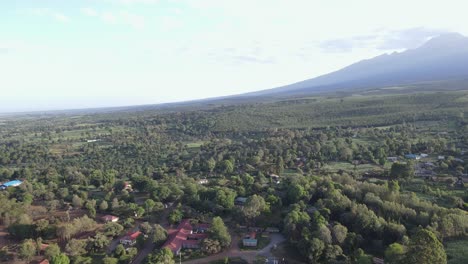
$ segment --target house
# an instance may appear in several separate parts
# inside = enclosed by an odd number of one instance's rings
[[[398,157],[388,157],[387,160],[391,162],[397,162],[398,161]]]
[[[454,186],[462,188],[465,186],[464,181],[462,177],[458,177],[458,179],[455,183]]]
[[[258,240],[256,238],[256,232],[252,232],[249,234],[242,240],[243,246],[248,247],[256,247],[258,243]]]
[[[123,190],[132,191],[132,185],[130,183],[126,182],[124,182],[123,189]]]
[[[111,215],[106,215],[102,217],[101,216],[101,220],[104,222],[118,222],[119,218],[119,217]]]
[[[40,252],[44,252],[49,245],[48,244],[42,243],[40,246]]]
[[[11,181],[4,183],[0,185],[0,190],[4,190],[9,187],[14,187],[18,186],[22,184],[22,181],[18,180],[15,180]]]
[[[203,179],[198,180],[198,184],[202,185],[207,184],[208,184],[209,180],[208,182],[208,179],[205,178]]]
[[[120,239],[120,243],[124,245],[132,246],[136,244],[136,239],[143,233],[139,231],[135,231],[137,232],[131,232],[127,234],[127,235]]]
[[[270,177],[274,183],[279,184],[280,182],[280,176],[275,174],[270,174]]]
[[[463,159],[457,158],[452,159],[457,162],[463,163],[465,161]]]
[[[204,232],[209,229],[209,224],[199,224],[194,226],[190,223],[190,219],[183,219],[180,223],[176,229],[168,230],[168,238],[162,247],[170,249],[175,255],[179,254],[180,250],[185,248],[192,249],[197,249],[201,247],[201,241],[209,236]],[[201,231],[194,233],[194,230]]]
[[[414,154],[406,154],[405,157],[407,159],[411,159],[418,160],[422,157],[421,156]]]
[[[200,223],[194,227],[193,232],[194,233],[204,233],[208,231],[208,230],[211,226],[210,224],[204,223]]]
[[[45,259],[40,262],[38,263],[41,264],[49,264],[49,261],[46,259]]]
[[[248,198],[246,197],[236,197],[234,202],[236,206],[237,205],[244,205],[246,202]]]
[[[443,156],[439,155],[438,158],[438,160],[444,160],[445,158],[445,156]]]
[[[280,232],[279,228],[273,227],[267,227],[265,231],[269,233],[278,233]]]
[[[374,257],[372,259],[372,263],[375,264],[384,264],[384,260],[380,258]]]
[[[423,165],[423,167],[432,168],[436,166],[434,163],[430,162],[425,162]]]

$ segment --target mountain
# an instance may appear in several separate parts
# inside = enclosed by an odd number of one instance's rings
[[[327,92],[346,91],[351,89],[370,88],[434,81],[460,79],[468,79],[468,38],[457,33],[448,33],[433,38],[417,48],[398,53],[384,54],[371,59],[361,61],[334,72],[311,79],[289,85],[262,91],[245,94],[244,96],[269,96],[302,95],[321,92]]]

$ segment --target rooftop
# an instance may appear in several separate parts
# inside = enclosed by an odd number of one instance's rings
[[[189,219],[183,219],[180,223],[176,229],[172,229],[168,231],[168,238],[162,247],[165,248],[169,248],[173,253],[177,252],[185,245],[195,245],[199,244],[201,240],[207,237],[208,235],[204,233],[192,234],[192,230],[195,228],[191,224]],[[204,224],[200,224],[200,225],[207,226]],[[189,241],[188,238],[192,238]]]

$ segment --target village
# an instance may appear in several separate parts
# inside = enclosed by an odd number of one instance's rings
[[[129,263],[143,263],[150,253],[156,250],[168,249],[174,257],[185,263],[202,263],[200,262],[226,258],[237,258],[246,259],[250,263],[261,260],[265,263],[281,263],[281,256],[276,256],[271,252],[286,239],[280,232],[282,226],[263,226],[265,227],[240,225],[229,220],[227,232],[232,239],[232,243],[222,251],[219,245],[209,245],[203,241],[211,241],[214,232],[210,232],[212,219],[204,217],[200,220],[196,218],[179,218],[171,223],[168,219],[173,212],[181,210],[181,205],[176,201],[164,204],[157,212],[158,216],[139,217],[136,210],[132,216],[136,221],[129,221],[118,215],[97,213],[95,230],[82,235],[92,236],[101,230],[108,233],[105,252],[112,255],[125,250]],[[441,182],[452,188],[464,189],[465,184],[468,180],[468,176],[459,170],[454,170],[451,175],[447,175],[447,164],[463,164],[463,159],[438,155],[422,154],[409,154],[399,157],[388,157],[389,166],[393,169],[396,165],[404,165],[411,164],[414,171],[414,178],[436,183]],[[41,255],[46,255],[49,241],[45,240],[40,242],[38,250],[39,254],[33,258],[38,264],[48,264],[49,260],[45,258],[41,259]],[[65,214],[79,218],[85,216],[87,212],[82,209],[74,208],[70,203]],[[23,185],[23,180],[14,180],[0,184],[0,189],[4,191]],[[142,194],[133,190],[131,182],[123,182],[121,192],[138,196]],[[250,197],[238,196],[234,200],[234,205],[241,210],[248,201]],[[281,176],[276,174],[269,175],[272,186],[281,186]],[[156,239],[155,232],[162,232],[151,225],[148,220],[163,228],[163,234]],[[210,183],[208,178],[203,178],[195,182],[202,186]],[[312,216],[317,209],[312,206],[307,211]],[[384,263],[382,259],[374,258],[373,262],[377,264]],[[145,199],[140,199],[137,205],[144,206]],[[118,230],[110,235],[106,230]],[[0,247],[4,249],[9,246],[4,244]],[[6,237],[8,233],[0,232]],[[68,221],[72,221],[73,217],[69,217]],[[301,158],[298,162],[304,162]],[[363,176],[370,174],[366,172]],[[5,237],[1,239],[5,242]]]

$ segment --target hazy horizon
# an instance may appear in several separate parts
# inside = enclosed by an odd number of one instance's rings
[[[0,84],[2,94],[0,101],[0,113],[92,108],[155,104],[193,100],[238,94],[272,88],[315,77],[336,70],[360,60],[370,58],[385,53],[415,48],[430,38],[445,32],[468,34],[468,18],[464,15],[463,1],[448,1],[441,3],[394,1],[384,4],[369,0],[349,2],[326,1],[241,1],[189,0],[185,1],[167,0],[90,0],[67,2],[49,0],[39,2],[30,0],[26,1],[0,3],[1,28],[3,33],[0,37]]]

